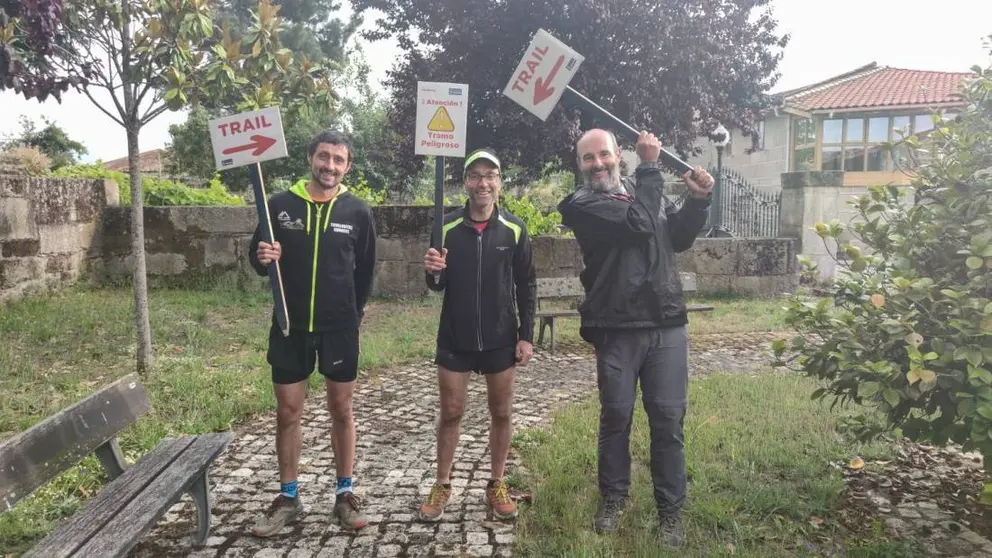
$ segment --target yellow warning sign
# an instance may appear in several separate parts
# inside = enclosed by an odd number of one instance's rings
[[[440,106],[428,124],[428,130],[439,132],[453,132],[455,127],[453,122],[445,108],[446,107]]]

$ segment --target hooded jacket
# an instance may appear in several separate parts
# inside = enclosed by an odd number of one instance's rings
[[[496,206],[483,231],[479,232],[471,221],[467,202],[465,207],[443,216],[441,246],[448,249],[445,268],[436,283],[432,274],[426,274],[427,286],[434,291],[444,291],[437,343],[440,348],[455,351],[483,351],[514,347],[519,340],[533,342],[536,297],[536,273],[532,258],[531,245],[524,222]],[[431,246],[435,245],[432,231]]]
[[[351,194],[343,184],[334,198],[326,202],[315,202],[306,191],[307,179],[301,179],[287,191],[273,195],[268,202],[274,237],[282,246],[280,266],[291,330],[318,332],[358,328],[373,286],[376,254],[376,234],[371,210],[365,202]],[[257,249],[261,236],[261,228],[257,226],[249,246],[249,262],[259,275],[266,275],[269,269],[257,260]]]
[[[677,267],[676,253],[689,249],[707,220],[710,200],[688,197],[680,210],[663,193],[663,177],[657,163],[642,163],[635,171],[635,181],[624,177],[621,191],[606,193],[583,187],[558,203],[563,224],[573,230],[583,256],[584,268],[579,277],[587,294],[579,308],[581,319],[581,336],[593,343],[595,330],[614,328],[658,328],[679,326],[687,323],[687,314]]]

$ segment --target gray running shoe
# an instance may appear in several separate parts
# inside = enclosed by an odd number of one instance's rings
[[[293,523],[299,519],[304,510],[300,497],[290,498],[280,494],[275,499],[266,511],[262,518],[256,523],[252,531],[255,536],[262,537],[270,537],[280,532],[284,527]]]
[[[342,528],[350,530],[357,530],[365,527],[368,523],[366,515],[361,511],[362,501],[350,491],[337,495],[334,510],[334,515],[338,517]]]

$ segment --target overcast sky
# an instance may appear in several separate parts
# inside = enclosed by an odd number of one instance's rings
[[[901,68],[966,72],[973,64],[988,65],[988,51],[983,46],[982,39],[992,33],[992,0],[943,0],[937,3],[917,1],[922,7],[913,7],[913,0],[836,0],[814,3],[807,0],[773,0],[774,16],[779,22],[780,32],[792,35],[780,67],[782,78],[773,91],[789,89],[815,82],[871,62]],[[127,155],[124,131],[80,94],[66,94],[61,105],[51,100],[42,104],[5,92],[0,94],[0,136],[19,131],[18,116],[24,114],[40,123],[43,115],[63,127],[71,138],[84,143],[90,152],[86,160],[110,160]],[[142,151],[164,146],[169,139],[167,127],[186,119],[182,113],[165,112],[141,131],[140,142]],[[395,43],[383,41],[364,45],[375,81],[381,79],[398,54]],[[366,25],[374,23],[371,17]]]

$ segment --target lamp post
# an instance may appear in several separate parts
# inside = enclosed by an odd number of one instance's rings
[[[708,136],[715,146],[717,151],[717,175],[715,179],[710,224],[705,235],[706,237],[721,236],[732,236],[731,232],[723,226],[722,219],[722,154],[724,149],[730,142],[730,132],[721,124]]]

